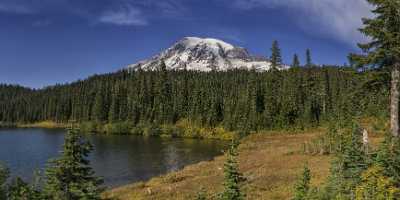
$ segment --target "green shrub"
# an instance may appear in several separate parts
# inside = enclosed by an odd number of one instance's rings
[[[155,124],[153,124],[149,126],[144,128],[143,131],[143,135],[146,136],[160,136],[162,132],[161,128],[157,125]]]
[[[0,199],[6,199],[6,193],[7,195],[6,188],[6,182],[9,176],[9,172],[8,168],[4,167],[0,162]]]
[[[41,191],[37,190],[32,186],[31,186],[18,177],[16,179],[12,181],[8,188],[8,200],[41,200],[45,199],[42,194]]]
[[[303,144],[303,151],[305,154],[309,154],[316,155],[314,154],[325,155],[334,154],[341,151],[342,146],[341,145],[346,133],[344,132],[348,131],[347,128],[343,128],[339,129],[337,124],[330,124],[327,132],[324,134],[317,137],[310,142],[307,142]]]
[[[310,188],[311,174],[310,169],[306,166],[305,166],[301,177],[299,179],[295,186],[295,191],[294,198],[291,200],[307,200],[308,195]]]
[[[195,200],[206,200],[207,198],[206,197],[206,193],[204,188],[199,189],[201,190],[196,194]]]
[[[356,191],[356,200],[366,200],[370,199],[377,200],[393,200],[400,199],[400,188],[398,188],[393,180],[389,177],[385,176],[383,168],[376,166],[371,167],[362,174],[362,183],[357,186]]]
[[[107,134],[128,134],[130,133],[132,128],[131,127],[130,123],[126,122],[117,122],[113,123],[105,124],[104,129]]]
[[[98,132],[98,130],[99,124],[95,122],[82,122],[79,127],[81,132],[88,133]]]

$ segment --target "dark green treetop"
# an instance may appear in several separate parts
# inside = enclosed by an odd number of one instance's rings
[[[295,191],[294,198],[291,200],[307,200],[307,196],[310,189],[311,173],[310,168],[309,170],[308,166],[304,166],[304,169],[302,175],[298,181],[295,186]]]
[[[300,62],[297,54],[294,54],[292,64],[291,66],[294,67],[300,67]]]
[[[400,62],[400,0],[366,0],[375,8],[371,11],[375,14],[373,18],[364,18],[363,21],[364,26],[358,30],[369,38],[369,42],[357,44],[363,50],[364,54],[360,55],[350,54],[350,60],[355,63],[359,67],[390,67],[394,64]]]
[[[281,52],[278,41],[274,40],[271,49],[271,53],[272,53],[270,58],[273,69],[275,69],[281,66],[282,65],[282,61]]]
[[[0,164],[0,199],[5,199],[6,197],[6,182],[8,178],[9,174],[9,170],[7,168]]]
[[[306,52],[306,67],[312,67],[313,66],[311,54],[311,50],[309,49],[307,49]]]

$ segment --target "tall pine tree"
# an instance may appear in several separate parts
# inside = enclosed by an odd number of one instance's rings
[[[294,67],[300,67],[300,62],[297,54],[294,54],[292,63],[292,67],[296,68]]]
[[[350,59],[360,67],[364,67],[383,68],[391,71],[391,79],[390,118],[391,132],[393,136],[399,136],[399,86],[398,86],[400,79],[400,0],[366,0],[374,7],[372,11],[374,13],[373,18],[363,19],[364,27],[360,29],[361,33],[367,36],[371,39],[370,42],[357,45],[362,49],[365,54],[359,55],[351,54]]]
[[[313,66],[312,62],[311,51],[312,50],[308,49],[306,51],[306,67],[308,67],[309,68]]]
[[[280,50],[278,41],[274,40],[271,49],[271,53],[272,53],[270,58],[272,69],[276,69],[282,65],[282,63],[281,50]]]

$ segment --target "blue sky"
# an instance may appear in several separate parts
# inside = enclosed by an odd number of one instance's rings
[[[369,8],[365,0],[165,0],[0,0],[0,82],[16,84],[37,88],[57,83],[63,83],[85,78],[92,74],[116,71],[124,66],[149,57],[172,45],[176,41],[186,36],[213,37],[248,49],[254,55],[270,55],[269,49],[273,40],[279,40],[285,62],[290,63],[294,53],[298,53],[302,59],[306,47],[312,50],[314,62],[320,64],[344,64],[348,53],[358,51],[355,43],[366,40],[356,29],[361,26],[361,17],[369,17]]]

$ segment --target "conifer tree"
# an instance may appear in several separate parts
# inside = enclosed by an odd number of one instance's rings
[[[372,41],[357,45],[363,50],[364,54],[360,55],[351,54],[350,58],[357,66],[362,67],[385,68],[391,71],[390,112],[390,120],[391,132],[394,137],[399,135],[399,94],[400,68],[400,0],[367,0],[373,7],[373,17],[368,19],[364,17],[363,21],[364,27],[360,29],[360,32],[369,37]]]
[[[43,200],[47,198],[42,195],[41,191],[37,190],[33,187],[23,181],[21,178],[17,177],[8,187],[8,191],[7,200]]]
[[[306,67],[310,68],[311,67],[313,66],[311,54],[311,50],[309,49],[307,49],[306,52]]]
[[[309,121],[314,125],[318,125],[320,121],[321,109],[320,95],[321,93],[319,92],[321,84],[320,85],[317,78],[317,74],[315,73],[315,69],[311,69],[314,65],[312,62],[311,54],[311,50],[307,48],[306,53],[306,76],[307,93],[307,97],[309,100],[309,104],[307,105],[308,109],[307,108],[308,112],[307,114],[309,118]]]
[[[172,91],[172,87],[170,77],[169,79],[167,68],[165,62],[163,61],[160,66],[160,78],[158,86],[158,93],[160,96],[160,112],[161,122],[171,122],[171,115],[169,115],[173,112]]]
[[[294,54],[292,63],[292,67],[296,68],[294,67],[300,67],[300,62],[297,54]]]
[[[324,73],[325,74],[324,78],[325,84],[324,82],[325,87],[324,96],[325,96],[323,105],[324,110],[324,114],[326,114],[328,112],[332,112],[333,108],[332,103],[332,94],[331,90],[330,75],[327,68],[326,70],[325,68]]]
[[[332,166],[330,179],[328,185],[328,187],[331,191],[328,192],[332,199],[352,199],[355,195],[355,188],[360,184],[361,180],[361,176],[364,171],[368,168],[370,163],[361,139],[362,134],[359,126],[355,124],[352,129],[350,133],[344,140],[340,141],[341,150],[338,154]]]
[[[206,200],[207,198],[206,197],[206,193],[204,189],[205,188],[201,188],[200,190],[196,195],[195,200]]]
[[[110,108],[108,114],[108,121],[111,123],[119,120],[119,115],[120,111],[119,110],[120,106],[119,89],[117,84],[112,91],[113,91],[113,95],[112,95]]]
[[[50,162],[50,165],[46,171],[46,182],[44,188],[45,195],[50,199],[55,200],[93,200],[100,199],[100,195],[103,190],[101,187],[102,179],[94,176],[94,172],[90,165],[89,160],[87,160],[88,154],[92,151],[92,147],[90,143],[83,140],[76,129],[72,129],[68,131],[60,158],[54,160]]]
[[[232,141],[232,143],[226,155],[227,159],[224,165],[224,190],[220,195],[220,200],[241,200],[245,199],[243,194],[240,190],[240,184],[243,180],[243,177],[238,168],[237,158],[238,154],[237,150],[238,146],[239,145],[237,141]]]
[[[360,73],[353,69],[329,66],[322,68],[293,68],[289,70],[273,70],[261,73],[247,70],[235,70],[224,72],[166,71],[133,71],[129,73],[119,72],[103,75],[99,75],[77,82],[37,90],[23,89],[17,86],[0,85],[0,124],[31,123],[48,120],[57,120],[61,123],[67,123],[71,120],[80,123],[90,122],[90,128],[84,130],[106,131],[105,124],[125,122],[130,126],[134,126],[140,123],[142,127],[157,123],[169,123],[173,125],[178,121],[183,120],[205,126],[222,125],[226,128],[233,131],[246,130],[245,132],[257,129],[288,128],[299,125],[303,127],[309,122],[317,126],[319,122],[345,116],[382,116],[388,114],[386,99],[389,95],[386,73],[378,71],[371,71]]]
[[[101,122],[105,120],[106,111],[105,106],[105,100],[103,94],[102,87],[100,87],[96,93],[96,94],[93,106],[93,119],[98,122]]]
[[[0,200],[2,200],[6,199],[7,192],[6,183],[7,180],[9,176],[9,170],[7,168],[0,164]]]
[[[382,168],[385,176],[389,177],[394,180],[398,187],[400,187],[400,168],[398,163],[400,163],[400,142],[399,138],[392,136],[386,136],[385,140],[382,143],[378,151],[376,160],[376,164],[377,166]]]
[[[310,189],[311,172],[307,165],[306,167],[305,165],[302,175],[298,181],[295,186],[295,191],[294,198],[291,200],[307,200],[307,196]]]
[[[17,177],[8,184],[7,185],[7,180],[9,176],[10,172],[7,168],[0,164],[0,200],[43,200],[47,199],[43,196],[41,191],[34,186],[36,185],[28,185],[30,184],[24,182],[21,178]]]
[[[272,69],[276,69],[282,65],[282,63],[281,50],[280,50],[278,41],[274,40],[272,45],[271,50],[272,53],[270,58]]]

